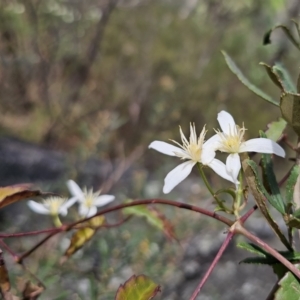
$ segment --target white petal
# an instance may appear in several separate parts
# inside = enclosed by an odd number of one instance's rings
[[[82,204],[83,205],[79,205],[79,207],[78,211],[79,215],[84,217],[88,214],[89,210],[90,209],[86,206]]]
[[[235,130],[236,126],[235,122],[233,118],[229,113],[225,111],[221,111],[218,115],[217,119],[221,128],[224,133],[229,134],[233,131],[231,130]]]
[[[81,200],[84,199],[84,195],[80,187],[72,180],[68,180],[67,183],[68,188],[72,196],[76,197]]]
[[[216,173],[221,177],[236,184],[239,182],[235,180],[234,179],[228,172],[224,163],[217,159],[213,159],[208,165],[211,169],[212,168],[215,173]]]
[[[215,155],[215,153],[214,148],[212,148],[208,146],[203,146],[201,156],[201,161],[203,165],[207,165],[208,164],[214,159]]]
[[[102,195],[97,197],[96,197],[93,202],[95,206],[99,207],[104,206],[108,204],[114,200],[115,198],[115,196],[111,195]]]
[[[186,162],[181,164],[168,173],[164,181],[165,185],[164,183],[163,191],[165,194],[169,193],[172,189],[182,181],[190,174],[193,167],[193,166],[197,163],[192,161],[188,161]]]
[[[275,142],[269,139],[265,138],[256,138],[247,141],[243,143],[242,144],[240,148],[240,152],[252,152],[250,151],[261,153],[267,153],[269,154],[273,153],[279,156],[284,157],[285,157],[285,153],[284,149]]]
[[[164,154],[172,156],[177,156],[173,153],[177,152],[182,153],[183,151],[182,149],[173,145],[169,144],[165,142],[159,141],[153,141],[149,146],[149,148],[151,148],[155,150]]]
[[[27,204],[30,208],[32,210],[37,213],[42,214],[50,214],[50,212],[47,208],[46,209],[44,205],[36,202],[32,200],[29,200],[27,203]]]
[[[213,151],[216,151],[220,144],[221,140],[220,136],[217,134],[215,134],[204,143],[203,147],[207,147],[213,149]]]
[[[235,182],[236,182],[241,168],[241,164],[239,155],[236,152],[235,154],[231,154],[227,157],[226,162],[226,167],[227,171],[232,177],[234,181]]]
[[[96,214],[97,212],[97,207],[96,206],[92,206],[89,210],[86,216],[86,217],[90,217]]]
[[[59,214],[63,215],[61,216],[66,216],[68,212],[67,208],[65,207],[60,207],[59,212]]]
[[[62,210],[63,209],[67,209],[77,202],[78,198],[77,197],[73,197],[71,198],[61,205]]]

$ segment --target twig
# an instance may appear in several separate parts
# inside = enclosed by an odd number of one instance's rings
[[[200,292],[202,288],[206,282],[208,278],[217,264],[233,237],[235,233],[233,232],[228,232],[227,236],[221,247],[218,252],[214,259],[209,268],[206,272],[204,276],[194,292],[190,300],[195,300],[197,296]]]

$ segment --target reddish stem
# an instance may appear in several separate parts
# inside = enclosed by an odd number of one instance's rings
[[[268,245],[268,244],[261,240],[256,236],[252,234],[252,233],[245,229],[241,223],[237,221],[234,224],[230,229],[230,231],[234,233],[238,233],[243,235],[253,242],[261,247],[269,253],[280,262],[290,270],[296,276],[300,279],[300,270],[299,270],[289,261],[285,258],[277,251]]]
[[[214,259],[209,268],[206,272],[204,276],[194,292],[190,299],[191,300],[195,300],[210,275],[220,259],[226,249],[228,245],[232,239],[235,233],[233,232],[228,232],[227,236],[217,254]]]

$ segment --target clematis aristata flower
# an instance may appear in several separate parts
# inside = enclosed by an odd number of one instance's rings
[[[36,213],[50,215],[52,218],[54,224],[58,227],[62,225],[61,220],[60,222],[59,215],[61,215],[66,216],[68,212],[68,208],[69,208],[78,200],[74,197],[72,198],[68,200],[68,199],[57,196],[53,196],[55,197],[50,197],[46,199],[41,203],[36,202],[30,199],[27,203],[30,208]]]
[[[188,141],[180,127],[180,132],[182,144],[172,140],[177,146],[172,145],[161,141],[155,141],[150,144],[149,147],[167,155],[176,156],[183,160],[188,160],[181,164],[166,175],[163,190],[165,194],[169,193],[172,189],[187,177],[191,172],[193,167],[198,163],[205,165],[213,169],[217,174],[226,179],[232,181],[232,177],[227,173],[225,164],[215,158],[215,152],[210,141],[211,140],[204,141],[206,133],[205,126],[199,136],[197,137],[195,126],[194,124],[190,124],[190,137]]]
[[[52,216],[56,216],[60,214],[64,216],[66,216],[68,212],[68,208],[72,206],[77,200],[75,197],[72,198],[68,200],[68,199],[56,196],[54,197],[50,197],[46,199],[41,203],[36,202],[32,200],[29,200],[27,204],[30,208],[32,210],[37,213],[42,214],[50,215]]]
[[[216,144],[215,145],[214,149],[223,152],[230,153],[226,160],[226,166],[227,172],[231,175],[234,182],[238,183],[237,179],[239,172],[241,168],[241,164],[240,160],[239,153],[248,152],[254,152],[271,154],[275,154],[284,158],[286,152],[278,144],[271,140],[266,138],[259,138],[251,139],[247,141],[244,141],[245,127],[240,127],[236,125],[234,119],[229,113],[225,111],[221,111],[218,115],[217,119],[222,130],[223,131],[216,131],[216,135],[214,135],[211,139],[212,144]]]
[[[96,214],[97,212],[97,207],[105,206],[111,202],[115,199],[115,196],[111,195],[100,195],[100,191],[93,193],[93,189],[87,190],[85,187],[83,190],[72,180],[68,180],[67,185],[71,194],[78,200],[79,206],[79,215],[83,217],[89,217]]]

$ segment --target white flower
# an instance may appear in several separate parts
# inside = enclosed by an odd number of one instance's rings
[[[180,132],[182,143],[182,145],[175,141],[172,141],[179,146],[179,147],[160,141],[154,141],[148,146],[164,154],[172,156],[176,156],[184,160],[188,160],[178,166],[170,172],[167,175],[164,182],[163,192],[166,194],[170,192],[173,188],[186,178],[190,173],[195,164],[200,163],[208,166],[214,170],[217,174],[226,179],[232,181],[232,177],[227,173],[225,165],[220,161],[214,158],[215,156],[215,152],[213,148],[211,142],[211,138],[204,143],[205,133],[206,135],[205,125],[201,133],[198,138],[197,136],[194,124],[190,124],[190,137],[188,142],[180,127]]]
[[[239,172],[241,168],[241,161],[240,163],[239,153],[248,152],[255,152],[262,153],[275,154],[282,157],[285,157],[285,152],[278,144],[271,140],[266,138],[257,138],[244,141],[245,128],[244,126],[241,128],[235,124],[233,117],[228,113],[222,110],[218,115],[217,119],[221,128],[223,132],[219,131],[215,132],[218,133],[211,138],[211,143],[215,145],[214,149],[219,151],[224,152],[230,153],[226,160],[226,168],[228,172],[232,177],[234,182],[238,183],[237,179]]]
[[[41,214],[56,216],[60,214],[64,216],[66,216],[69,208],[78,200],[74,197],[68,200],[66,198],[62,198],[57,196],[58,197],[50,197],[44,200],[43,199],[43,203],[39,203],[32,200],[29,200],[27,204],[34,212]]]
[[[97,212],[97,207],[105,206],[106,205],[111,202],[115,199],[115,196],[111,195],[104,195],[98,196],[100,195],[100,191],[93,193],[93,189],[87,190],[85,187],[82,191],[81,188],[72,180],[68,180],[67,185],[71,194],[78,200],[79,204],[79,215],[85,217],[89,217],[96,214]]]

